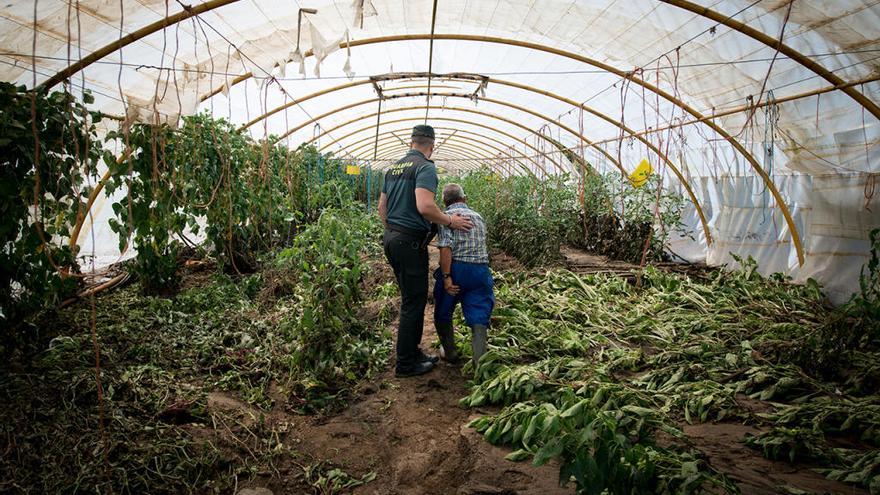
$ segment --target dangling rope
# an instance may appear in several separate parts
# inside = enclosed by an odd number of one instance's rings
[[[75,135],[72,137],[74,146],[74,160],[80,170],[84,171],[85,178],[89,187],[91,187],[91,178],[88,172],[88,158],[83,159],[79,141]],[[75,117],[73,93],[73,87],[72,82],[66,78],[63,85],[66,92],[71,96],[68,100],[69,104],[67,110],[71,129],[75,129],[77,124]],[[72,15],[73,3],[68,3],[67,18],[67,37],[66,41],[67,47],[67,65],[70,66],[71,62],[71,43],[72,36],[70,24]],[[77,201],[77,209],[76,220],[77,224],[83,222],[84,217],[83,205],[81,201]],[[78,183],[75,180],[71,186],[75,197],[80,197],[81,190]],[[90,145],[90,133],[85,133],[85,149],[88,150]],[[72,246],[74,255],[76,255],[76,247]],[[92,261],[94,272],[94,255]],[[62,135],[62,141],[66,137]],[[92,248],[94,252],[94,244]]]
[[[866,182],[863,194],[865,199],[864,207],[867,211],[871,212],[870,206],[876,190],[876,183],[878,174],[869,172]],[[862,128],[863,132],[865,149],[866,171],[870,171],[869,148],[866,123],[865,122],[865,107],[862,105],[861,112]],[[861,89],[864,94],[865,89],[863,84]]]
[[[588,228],[587,215],[588,215],[585,197],[585,183],[587,171],[581,168],[579,176],[579,198],[581,205],[581,218],[583,226],[583,241],[586,241],[589,227]],[[579,135],[584,136],[584,110],[582,106],[579,106],[578,125],[578,129]],[[585,155],[585,149],[583,140],[579,138],[579,154],[585,168],[587,162]]]
[[[778,125],[779,115],[778,105],[775,102],[775,97],[772,90],[769,90],[767,96],[768,105],[764,109],[765,116],[763,145],[764,153],[764,163],[768,176],[772,178],[774,167],[776,129]],[[765,186],[762,192],[762,220],[761,225],[766,224],[767,217],[769,189]]]
[[[619,120],[620,121],[617,152],[618,163],[622,163],[622,156],[623,144],[625,136],[626,108],[626,102],[629,91],[629,86],[632,81],[632,77],[638,74],[640,75],[643,71],[637,67],[634,71],[628,72],[621,84],[620,95],[620,106],[621,116]],[[623,219],[625,214],[625,206],[624,195],[621,193],[621,207],[620,218]],[[648,125],[646,121],[644,125]]]

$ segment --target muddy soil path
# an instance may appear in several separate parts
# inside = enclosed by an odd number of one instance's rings
[[[331,460],[351,473],[363,474],[372,471],[377,474],[375,480],[357,489],[353,493],[376,494],[569,494],[574,492],[573,487],[564,490],[558,486],[558,463],[537,468],[528,463],[514,463],[504,459],[510,450],[492,446],[466,425],[482,411],[465,410],[457,404],[467,393],[467,380],[460,368],[441,361],[436,369],[424,376],[402,379],[395,379],[392,366],[370,383],[361,385],[362,399],[338,416],[301,425],[294,433],[301,441],[302,449],[316,456]],[[425,313],[425,327],[421,347],[429,354],[436,353],[433,347],[437,339],[433,323],[433,305],[430,297]],[[437,267],[440,259],[436,249],[430,249],[430,267]],[[392,324],[396,335],[397,321]]]
[[[493,447],[466,424],[480,412],[466,410],[458,406],[459,399],[467,394],[466,381],[459,368],[441,363],[438,368],[425,376],[405,379],[395,379],[392,370],[388,370],[371,383],[364,384],[360,389],[364,397],[341,414],[324,420],[300,422],[292,434],[301,441],[298,448],[316,457],[330,460],[352,474],[376,473],[376,479],[353,492],[366,494],[552,494],[573,493],[573,488],[565,489],[558,488],[558,465],[553,464],[537,468],[528,463],[513,463],[504,459],[509,450]],[[434,338],[433,327],[428,323],[423,341],[426,350]]]
[[[503,459],[511,450],[492,446],[466,425],[473,419],[493,410],[467,410],[458,405],[460,399],[467,395],[467,377],[463,376],[460,366],[453,366],[441,361],[436,369],[425,376],[401,379],[393,377],[393,356],[387,369],[373,380],[361,384],[357,398],[341,414],[325,417],[294,416],[277,407],[270,415],[268,421],[285,422],[291,425],[285,444],[293,446],[303,457],[281,462],[281,477],[260,477],[240,487],[267,488],[273,493],[311,493],[301,476],[302,466],[326,461],[355,477],[375,472],[376,479],[350,491],[359,494],[376,494],[549,495],[574,493],[573,483],[564,489],[558,486],[559,463],[553,462],[539,468],[528,462],[516,463]],[[430,301],[426,308],[422,350],[435,354],[436,333],[432,322],[433,306]],[[438,265],[437,251],[431,248],[431,268]],[[391,327],[396,330],[396,320]]]

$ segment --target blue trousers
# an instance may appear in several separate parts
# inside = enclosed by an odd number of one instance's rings
[[[435,322],[452,322],[455,307],[460,301],[466,323],[470,327],[477,325],[488,326],[495,301],[492,276],[488,264],[474,264],[457,262],[453,261],[451,267],[452,280],[460,289],[457,295],[453,296],[445,291],[442,274],[439,268],[434,273],[435,282],[434,293],[435,302],[434,315]]]

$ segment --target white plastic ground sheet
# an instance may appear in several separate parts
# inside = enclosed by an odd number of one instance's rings
[[[735,0],[731,1],[635,0],[478,0],[437,0],[432,59],[430,62],[433,0],[363,0],[311,1],[229,0],[198,2],[152,0],[6,1],[0,8],[0,79],[30,86],[41,83],[92,53],[103,54],[69,76],[73,91],[91,90],[95,108],[131,121],[176,123],[180,116],[204,110],[246,127],[254,138],[283,134],[291,148],[312,141],[324,150],[382,167],[406,149],[398,138],[426,117],[438,130],[437,164],[450,172],[489,165],[504,173],[556,174],[575,170],[553,142],[576,151],[602,171],[618,170],[611,157],[629,172],[645,157],[665,177],[667,186],[686,192],[670,165],[678,169],[702,206],[713,242],[709,244],[693,207],[686,215],[693,239],[676,239],[672,246],[678,255],[716,265],[731,262],[731,254],[756,257],[763,273],[784,272],[799,281],[815,277],[838,303],[857,290],[859,269],[869,256],[868,232],[880,226],[880,200],[874,193],[880,167],[880,82],[880,4],[863,0]],[[107,226],[109,210],[101,199],[94,208],[94,229],[80,237],[84,252],[112,262],[119,255],[117,242]],[[386,74],[392,76],[376,83],[382,91],[380,138],[375,144],[378,92],[368,78]],[[791,216],[794,233],[780,203],[756,170],[765,172]],[[707,116],[725,136],[698,118]],[[799,258],[794,239],[801,241],[803,258]],[[648,144],[664,152],[667,163]]]

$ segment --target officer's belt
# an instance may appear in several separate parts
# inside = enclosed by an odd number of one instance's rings
[[[395,232],[400,233],[419,241],[423,240],[431,231],[425,230],[421,230],[411,229],[400,226],[394,224],[388,223],[387,225],[387,229]]]
[[[419,249],[426,249],[428,245],[438,232],[437,226],[435,224],[431,224],[431,230],[422,231],[410,229],[389,223],[387,227],[389,230],[403,234],[410,238],[418,244]]]

